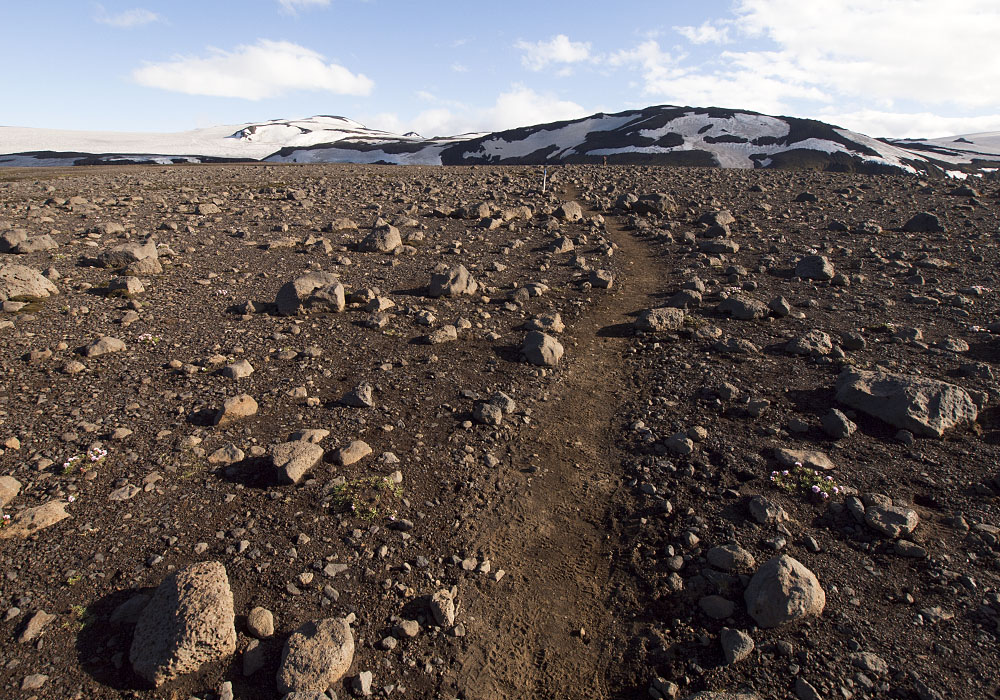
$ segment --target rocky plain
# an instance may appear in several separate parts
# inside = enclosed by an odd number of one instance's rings
[[[1000,696],[1000,302],[1000,182],[896,175],[613,166],[550,167],[544,187],[540,167],[275,166],[257,165],[4,169],[0,182],[0,696],[14,698],[330,699],[351,697],[732,699],[983,698]]]

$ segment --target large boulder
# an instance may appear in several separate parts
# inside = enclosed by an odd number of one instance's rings
[[[632,210],[639,214],[650,214],[662,216],[671,214],[675,212],[677,208],[676,202],[670,195],[663,193],[650,193],[639,196],[636,202],[632,203]]]
[[[309,307],[314,307],[322,310],[339,312],[343,311],[346,305],[344,289],[337,275],[330,273],[317,271],[308,273],[286,283],[278,291],[275,302],[279,314],[288,316],[297,314]]]
[[[117,268],[126,267],[134,263],[147,260],[155,260],[159,257],[155,241],[150,238],[143,242],[128,242],[114,246],[98,254],[97,261],[99,266],[107,268]]]
[[[574,201],[570,201],[564,203],[557,208],[554,214],[558,219],[569,222],[580,221],[583,217],[583,211],[580,205]]]
[[[978,409],[971,396],[961,387],[945,382],[918,376],[896,374],[880,371],[845,370],[838,379],[836,385],[836,397],[841,403],[880,419],[891,425],[924,436],[941,437],[944,431],[961,424],[974,422],[978,416]]]
[[[928,212],[920,212],[914,215],[903,224],[902,229],[904,232],[927,233],[945,232],[945,229],[940,220],[935,214]]]
[[[778,555],[761,566],[751,579],[744,596],[749,614],[761,628],[771,628],[809,616],[819,616],[825,607],[825,594],[815,574],[797,560],[786,555]]]
[[[0,302],[19,297],[32,298],[45,298],[59,293],[58,288],[38,271],[30,267],[17,264],[0,265]]]
[[[428,295],[435,298],[443,296],[474,295],[479,286],[463,264],[432,275],[428,291]]]
[[[728,315],[735,319],[742,320],[748,320],[763,319],[770,315],[770,310],[768,306],[760,301],[747,296],[737,295],[729,297],[721,302],[716,308],[716,312],[721,314]]]
[[[679,308],[662,307],[642,310],[636,318],[633,324],[636,330],[657,332],[678,330],[683,324],[685,313]]]
[[[137,622],[129,655],[135,673],[155,687],[183,675],[197,671],[205,664],[224,660],[236,651],[236,636],[233,598],[225,568],[219,562],[200,562],[170,574],[158,587]]]
[[[795,276],[803,279],[824,281],[825,280],[830,280],[834,277],[835,269],[832,263],[825,256],[815,255],[810,255],[802,258],[797,264],[795,268]]]
[[[291,634],[285,643],[276,680],[279,692],[316,691],[322,692],[339,681],[347,674],[353,660],[355,648],[353,634],[346,620],[337,618],[327,618],[322,620],[307,622]]]

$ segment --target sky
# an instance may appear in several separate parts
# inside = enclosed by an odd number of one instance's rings
[[[358,0],[103,0],[0,0],[0,66],[0,125],[89,130],[175,132],[201,127],[328,114],[349,117],[373,128],[432,136],[496,130],[661,104],[747,109],[768,114],[815,118],[873,136],[932,137],[1000,130],[1000,0],[619,0],[615,3],[548,0],[489,2]]]

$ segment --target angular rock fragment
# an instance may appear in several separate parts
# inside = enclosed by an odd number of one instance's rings
[[[802,258],[797,264],[795,268],[795,276],[803,279],[824,281],[830,280],[834,277],[835,271],[833,264],[825,256],[815,255],[810,255]]]
[[[21,511],[14,516],[6,527],[0,528],[0,539],[24,539],[71,516],[65,510],[65,503],[61,501],[51,501],[45,504]]]
[[[824,609],[826,600],[825,594],[815,574],[794,558],[780,554],[762,565],[751,579],[744,596],[749,614],[761,628],[771,628],[809,616],[819,616]]]
[[[100,253],[97,258],[97,263],[100,267],[109,268],[120,268],[128,266],[133,263],[149,259],[155,260],[159,257],[155,240],[149,239],[143,242],[133,241],[114,246]]]
[[[390,253],[402,246],[402,240],[399,231],[395,226],[385,225],[377,228],[364,238],[359,247],[361,251],[370,252]]]
[[[978,416],[978,408],[969,393],[959,386],[925,377],[896,374],[880,371],[845,370],[836,381],[836,397],[841,403],[880,419],[891,425],[924,436],[941,437],[944,431],[964,423],[974,422]]]
[[[126,349],[125,343],[119,339],[109,336],[105,336],[91,342],[82,349],[82,354],[88,358],[92,358],[111,353],[122,351]]]
[[[583,211],[580,205],[574,201],[570,201],[562,204],[558,207],[554,213],[555,217],[563,221],[572,222],[578,221],[583,218]]]
[[[372,453],[372,448],[364,441],[357,440],[350,443],[346,446],[338,449],[334,452],[334,461],[341,466],[348,466],[355,463],[368,456]]]

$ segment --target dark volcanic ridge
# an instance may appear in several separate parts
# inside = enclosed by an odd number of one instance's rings
[[[798,169],[875,174],[895,172],[936,173],[947,171],[980,172],[1000,165],[995,133],[926,141],[876,139],[817,120],[765,115],[745,110],[667,106],[651,107],[488,133],[425,138],[411,131],[403,136],[372,129],[340,116],[318,116],[302,120],[280,120],[197,130],[180,134],[118,134],[95,132],[73,132],[5,127],[0,132],[0,166],[53,166],[110,164],[161,164],[255,161],[269,162],[428,165],[535,165],[596,164],[675,165],[700,167]]]

